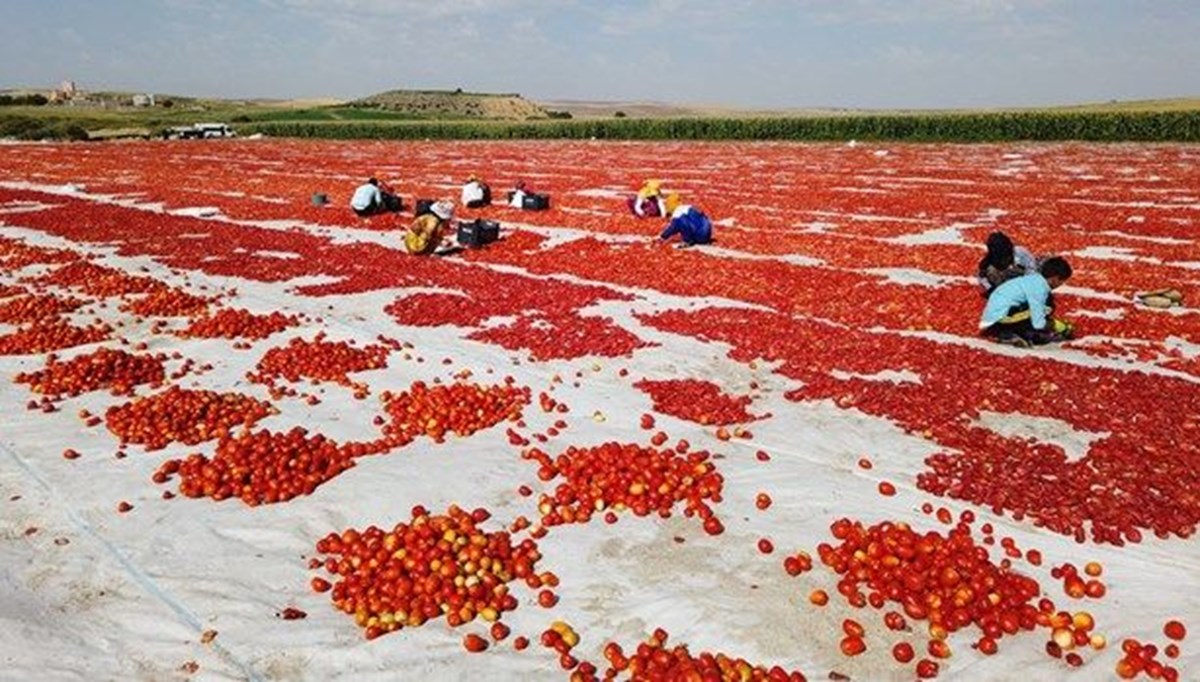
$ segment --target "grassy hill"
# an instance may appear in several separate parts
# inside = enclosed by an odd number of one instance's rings
[[[342,123],[465,120],[519,121],[549,118],[548,111],[516,94],[493,94],[456,91],[392,90],[349,102],[334,100],[272,100],[266,99],[232,100],[199,98],[167,94],[155,94],[155,106],[134,107],[132,92],[95,91],[70,104],[0,106],[0,137],[15,137],[21,139],[108,139],[112,137],[152,137],[169,127],[216,120],[238,126],[261,123],[316,122]],[[0,90],[0,96],[50,95],[52,91],[27,88]]]
[[[457,119],[489,119],[522,120],[547,117],[547,112],[540,106],[515,94],[495,94],[454,91],[418,90],[395,90],[380,93],[348,103],[347,108],[372,109],[399,112],[418,117]]]

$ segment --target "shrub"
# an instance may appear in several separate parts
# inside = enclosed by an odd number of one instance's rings
[[[66,125],[63,129],[62,134],[65,139],[73,141],[84,141],[90,139],[89,133],[82,125],[75,123]]]

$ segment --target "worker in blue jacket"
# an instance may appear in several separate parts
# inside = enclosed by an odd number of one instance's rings
[[[1040,271],[1036,271],[1005,281],[994,289],[988,299],[982,314],[979,325],[983,334],[1000,342],[1019,346],[1038,345],[1070,338],[1072,331],[1070,324],[1052,317],[1053,309],[1052,290],[1056,289],[1069,279],[1072,273],[1071,267],[1066,260],[1060,257],[1050,257],[1041,264]]]
[[[712,225],[710,219],[699,209],[691,205],[682,203],[678,194],[672,193],[666,197],[665,203],[666,211],[670,218],[670,222],[661,233],[660,239],[664,241],[671,239],[674,235],[679,234],[684,246],[691,246],[695,244],[709,244],[712,240]]]

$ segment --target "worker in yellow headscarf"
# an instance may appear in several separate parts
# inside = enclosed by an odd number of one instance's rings
[[[631,212],[638,217],[659,217],[666,215],[666,208],[663,202],[662,191],[662,181],[655,179],[646,180],[636,195],[627,200],[627,204]]]
[[[425,213],[415,218],[404,237],[405,248],[410,255],[430,255],[440,246],[443,233],[453,216],[454,212],[454,206],[452,202],[443,200],[433,204],[429,213]]]

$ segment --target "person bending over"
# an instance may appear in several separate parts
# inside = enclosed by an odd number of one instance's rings
[[[1053,304],[1052,293],[1072,276],[1072,268],[1066,260],[1058,256],[1045,259],[1039,270],[1006,281],[997,286],[988,298],[980,320],[979,327],[984,335],[999,342],[1020,346],[1039,345],[1071,338],[1073,330],[1070,324],[1053,318]]]
[[[491,200],[491,195],[489,186],[481,181],[473,174],[464,185],[461,192],[461,200],[463,205],[468,208],[478,208],[490,204]]]
[[[354,212],[361,218],[366,218],[386,212],[398,212],[400,208],[400,201],[388,185],[371,176],[364,184],[357,187],[351,198],[350,205]]]
[[[691,205],[681,203],[678,193],[671,193],[664,202],[665,207],[670,217],[670,221],[660,235],[660,240],[667,241],[677,234],[681,236],[682,246],[687,247],[697,244],[709,244],[712,240],[712,225],[710,219],[699,209]]]
[[[635,196],[631,197],[627,200],[627,205],[632,213],[639,218],[650,217],[660,217],[668,215],[661,192],[662,180],[646,180]]]
[[[430,255],[441,245],[443,233],[453,217],[454,213],[454,206],[452,202],[443,200],[433,204],[429,213],[425,213],[415,218],[404,236],[405,249],[411,255]]]
[[[987,252],[978,265],[977,280],[985,299],[998,286],[1004,282],[1037,270],[1036,260],[1030,251],[1013,243],[1009,237],[1002,232],[997,231],[990,234],[986,242]]]

